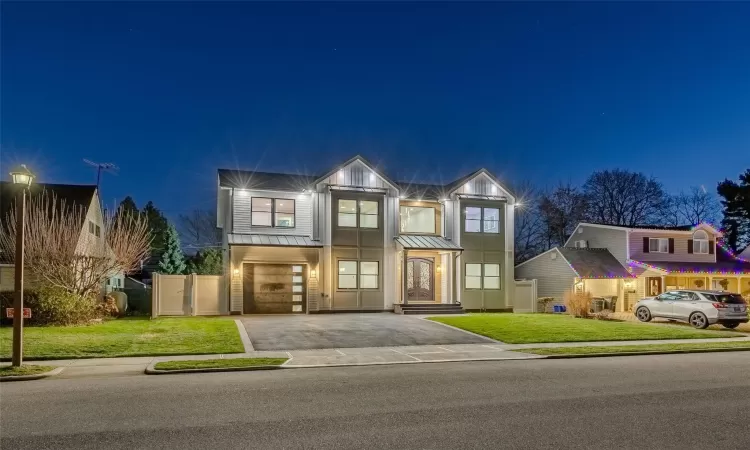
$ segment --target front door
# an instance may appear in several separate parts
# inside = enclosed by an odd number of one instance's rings
[[[434,288],[434,260],[425,258],[409,258],[407,262],[407,301],[411,302],[416,301],[435,301]]]

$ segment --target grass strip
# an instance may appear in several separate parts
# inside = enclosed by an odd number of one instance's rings
[[[13,376],[35,375],[47,372],[54,370],[54,367],[49,366],[33,365],[21,365],[20,367],[6,366],[0,367],[0,377]]]
[[[519,349],[515,351],[540,355],[585,355],[602,354],[656,352],[675,352],[698,351],[723,350],[730,349],[741,350],[745,349],[750,350],[750,341],[743,341],[741,342],[691,343],[685,344],[659,344],[637,345],[615,346],[591,346],[569,347],[539,348]]]
[[[159,370],[174,370],[197,369],[204,369],[241,368],[265,366],[279,366],[288,360],[288,358],[231,358],[229,359],[188,360],[180,360],[160,362],[154,365],[154,369]]]

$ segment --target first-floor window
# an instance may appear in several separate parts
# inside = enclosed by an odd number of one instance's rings
[[[357,261],[348,261],[340,260],[338,263],[338,289],[357,289]]]
[[[481,289],[482,264],[468,263],[465,266],[465,289]]]
[[[361,261],[360,264],[360,283],[359,287],[362,289],[378,289],[379,267],[379,263],[370,261]]]
[[[379,289],[379,262],[375,261],[364,261],[340,260],[338,263],[338,289]]]
[[[658,253],[669,253],[669,238],[649,238],[649,252]]]
[[[467,263],[465,266],[465,289],[500,289],[500,264],[496,263],[488,263],[484,264],[476,263]]]
[[[500,264],[484,264],[483,287],[485,289],[500,289]]]

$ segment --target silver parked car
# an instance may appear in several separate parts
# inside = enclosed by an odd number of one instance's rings
[[[654,318],[662,318],[687,322],[696,328],[702,329],[718,323],[729,329],[736,328],[739,324],[748,322],[748,311],[746,303],[740,295],[723,291],[699,290],[691,290],[684,289],[668,291],[657,296],[644,298],[637,303],[634,309],[636,317],[641,321],[647,322]]]

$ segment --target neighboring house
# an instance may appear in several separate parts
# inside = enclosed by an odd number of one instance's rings
[[[53,196],[57,199],[56,208],[79,208],[85,211],[86,217],[80,233],[78,248],[94,252],[98,248],[105,252],[102,232],[104,225],[104,219],[96,186],[92,185],[74,185],[62,184],[34,183],[29,188],[29,192],[27,196],[27,208],[30,200],[36,198],[44,193]],[[5,226],[9,214],[14,207],[18,187],[12,183],[0,181],[0,226]],[[9,256],[0,254],[0,291],[14,291],[14,266],[10,260]],[[109,292],[108,286],[116,285],[123,275],[114,275],[112,281],[108,280],[102,288],[102,292]],[[25,286],[33,286],[33,280],[27,276],[25,282]]]
[[[750,290],[750,263],[728,252],[721,244],[722,232],[704,222],[694,226],[667,227],[653,226],[626,227],[588,223],[580,223],[566,242],[565,248],[589,249],[605,249],[635,278],[615,277],[606,282],[600,281],[597,286],[583,283],[594,295],[618,295],[617,311],[628,311],[642,297],[655,295],[672,289],[717,289],[743,293]],[[547,263],[543,255],[548,254],[551,250],[516,266],[516,277],[521,278],[536,278],[538,282],[538,295],[561,298],[561,292],[572,287],[567,278],[558,277],[544,268]],[[576,277],[575,283],[581,284],[580,277]]]
[[[395,182],[359,155],[324,174],[313,176],[220,169],[218,175],[217,225],[222,228],[229,296],[227,308],[230,313],[291,313],[394,310],[407,303],[461,304],[466,309],[508,310],[512,307],[513,279],[513,224],[515,197],[485,168],[444,186]]]

